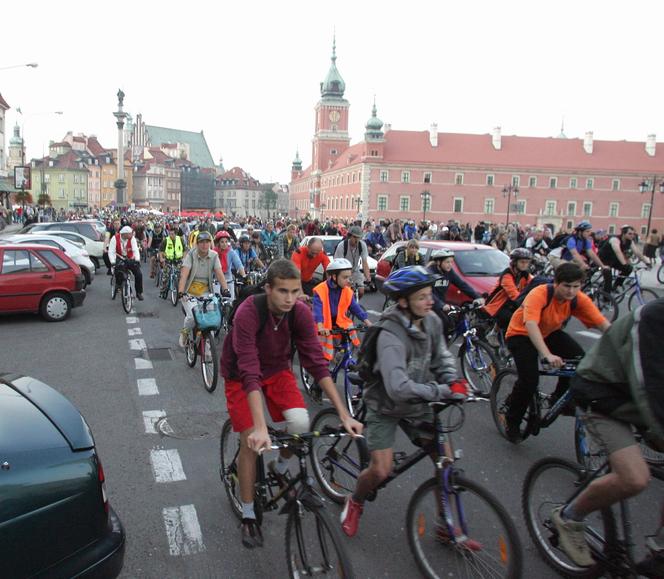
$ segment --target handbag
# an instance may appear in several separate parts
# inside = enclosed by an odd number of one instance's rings
[[[193,312],[197,327],[202,331],[215,330],[221,327],[221,312],[219,303],[219,299],[216,295],[214,298],[204,300],[201,304],[196,306],[193,310]]]

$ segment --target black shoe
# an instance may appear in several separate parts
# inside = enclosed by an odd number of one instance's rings
[[[143,301],[144,299],[143,294],[141,293],[139,294],[137,294],[137,298],[139,301]]]
[[[109,276],[113,275],[112,274],[112,271],[110,270],[108,270],[106,275]]]
[[[263,536],[259,525],[255,519],[247,518],[243,518],[241,524],[241,528],[242,542],[243,546],[250,549],[263,546]]]
[[[664,577],[664,553],[651,553],[642,561],[636,565],[636,570],[638,574],[646,577],[658,579],[659,578]]]
[[[520,443],[523,439],[520,430],[520,422],[516,422],[508,420],[506,420],[505,433],[508,440],[514,444]]]

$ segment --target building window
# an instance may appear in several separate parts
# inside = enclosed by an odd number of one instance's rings
[[[459,197],[455,197],[453,203],[453,212],[456,213],[462,213],[463,211],[463,198]]]
[[[64,188],[60,188],[59,191],[59,196],[61,199],[65,198],[65,190]]]
[[[389,178],[389,172],[386,170],[381,170],[380,173],[380,182],[388,182]]]
[[[614,235],[616,230],[616,226],[613,224],[611,225],[609,225],[608,230],[609,235]]]
[[[572,177],[571,179],[570,177],[570,186],[568,186],[572,189],[576,189],[577,187],[577,179],[576,177]]]
[[[546,201],[545,210],[545,215],[550,216],[554,216],[556,213],[556,208],[557,202],[554,200],[548,200]]]
[[[405,212],[409,211],[410,209],[410,197],[408,196],[400,196],[400,211]]]
[[[649,215],[650,211],[650,203],[643,203],[642,205],[641,218],[643,218],[647,219]]]
[[[432,173],[428,172],[426,172],[424,173],[423,182],[426,183],[431,183],[432,181]]]
[[[494,175],[487,175],[486,178],[486,182],[487,186],[493,186],[494,184]]]
[[[462,173],[459,173],[455,174],[455,184],[458,185],[463,185],[464,179],[464,174]]]
[[[617,191],[620,190],[620,180],[618,179],[613,179],[612,182],[612,189],[613,191]]]
[[[337,155],[337,149],[331,149],[330,154],[333,155]]]
[[[429,195],[422,198],[422,209],[425,213],[431,210],[431,195]]]
[[[65,179],[65,175],[61,173],[58,176],[58,180],[60,183],[64,183]]]
[[[571,201],[567,203],[567,215],[570,216],[575,216],[576,214],[576,201]]]
[[[515,187],[519,187],[520,185],[520,176],[515,176],[512,176],[512,186]]]
[[[609,206],[609,217],[618,217],[619,207],[619,203],[617,202],[611,202]]]
[[[550,179],[549,186],[552,190],[553,189],[557,188],[557,178],[555,177],[551,177]]]
[[[531,176],[529,179],[529,186],[530,188],[534,188],[537,187],[537,177],[535,176]]]
[[[525,214],[526,212],[526,201],[524,200],[518,200],[516,204],[516,213],[519,214]]]
[[[387,210],[388,200],[388,196],[384,195],[379,195],[377,199],[377,210],[380,211],[385,211]]]
[[[573,222],[574,221],[568,220],[566,223],[566,227],[568,230],[572,229],[574,225]]]
[[[401,182],[404,183],[410,183],[410,171],[402,171],[401,176]]]
[[[583,205],[583,215],[584,217],[588,217],[592,216],[592,202],[584,202]]]
[[[486,198],[484,204],[484,213],[487,214],[493,214],[494,212],[495,204],[495,200],[492,198]]]
[[[594,185],[594,180],[593,178],[589,178],[587,179],[586,180],[586,189],[593,189]]]

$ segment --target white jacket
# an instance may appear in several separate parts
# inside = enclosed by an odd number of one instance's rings
[[[116,261],[117,254],[116,245],[117,245],[116,240],[114,235],[110,240],[108,250],[108,254],[109,260],[111,264],[115,265]],[[131,247],[133,255],[133,259],[140,262],[140,253],[137,241],[134,235],[131,239]],[[125,241],[121,239],[121,246],[123,251],[122,256],[126,257],[125,251],[126,243]]]

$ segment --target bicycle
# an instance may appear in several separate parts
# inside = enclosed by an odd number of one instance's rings
[[[151,273],[154,273],[155,286],[160,288],[162,283],[163,268],[162,267],[161,262],[158,258],[158,249],[148,249],[151,269]]]
[[[174,308],[177,304],[178,300],[178,287],[180,275],[181,260],[171,260],[167,259],[165,268],[164,268],[167,273],[162,274],[162,278],[166,283],[162,286],[162,290],[159,296],[163,299],[169,298]],[[163,275],[167,277],[164,280]]]
[[[289,435],[276,433],[271,427],[269,431],[272,439],[271,450],[289,449],[298,457],[299,472],[295,477],[288,477],[286,486],[280,486],[280,482],[274,474],[265,468],[263,454],[259,453],[256,460],[256,476],[254,508],[258,524],[261,524],[265,512],[277,510],[280,501],[285,502],[278,513],[287,515],[285,538],[289,577],[306,577],[315,575],[330,574],[345,578],[353,577],[351,562],[345,550],[338,527],[327,512],[323,500],[312,485],[312,481],[307,472],[307,457],[311,448],[311,441],[316,438],[341,438],[348,435],[344,433],[325,434],[317,432]],[[222,428],[220,443],[220,476],[233,512],[238,519],[242,520],[242,512],[239,483],[238,460],[240,445],[240,435],[232,430],[231,421],[227,420]]]
[[[619,276],[614,284],[614,296],[617,304],[621,303],[625,297],[629,294],[627,305],[629,310],[632,311],[638,307],[658,298],[657,294],[653,290],[646,288],[642,288],[640,282],[640,272],[649,268],[645,265],[636,265],[629,276]],[[622,277],[622,283],[619,282]]]
[[[537,436],[541,429],[549,427],[572,400],[571,387],[556,400],[549,394],[544,393],[538,388],[530,400],[520,428],[521,442],[531,435]],[[503,369],[496,377],[491,388],[490,399],[492,415],[496,426],[500,434],[507,440],[505,415],[508,403],[518,377],[516,370],[512,369]],[[563,360],[564,364],[561,368],[543,367],[539,370],[539,376],[562,377],[573,377],[581,358]],[[549,406],[546,414],[542,414],[545,403]]]
[[[411,551],[423,575],[428,578],[449,577],[477,578],[482,577],[520,577],[522,570],[522,553],[520,541],[514,524],[505,509],[495,497],[481,485],[465,477],[456,464],[462,453],[454,448],[450,434],[463,426],[465,415],[462,404],[455,401],[429,402],[434,414],[433,424],[418,424],[431,432],[433,440],[418,440],[418,449],[408,455],[404,452],[394,452],[394,471],[366,499],[374,501],[378,491],[425,458],[430,456],[435,468],[435,476],[427,480],[416,489],[409,502],[406,519],[406,530]],[[363,439],[327,441],[314,441],[311,456],[314,473],[324,493],[333,501],[341,504],[355,488],[355,481],[368,464],[368,453]],[[318,432],[340,431],[338,415],[335,422],[330,420],[332,408],[321,411],[313,420],[311,429]],[[363,422],[366,417],[366,407],[362,404],[355,418]],[[400,422],[406,428],[415,426],[412,421],[405,419]],[[466,402],[485,400],[477,397],[469,397]],[[440,416],[445,410],[450,412],[445,421]]]
[[[207,391],[211,393],[216,389],[219,373],[219,358],[214,337],[214,331],[221,324],[219,304],[215,295],[197,297],[189,296],[185,299],[194,300],[198,302],[193,311],[195,324],[193,330],[189,332],[185,346],[186,363],[193,368],[200,354],[201,368],[204,385]]]
[[[619,311],[618,301],[612,293],[607,293],[603,288],[603,279],[601,270],[595,267],[590,269],[585,281],[582,287],[581,291],[590,297],[595,305],[605,318],[611,322],[615,321],[618,317]]]
[[[128,260],[118,255],[116,264],[112,269],[112,273],[110,281],[111,287],[111,299],[114,300],[119,289],[121,292],[121,300],[124,311],[128,314],[131,312],[134,298],[136,297],[133,272],[127,268],[126,264]],[[120,287],[117,287],[116,272],[120,273],[122,280]]]
[[[610,470],[608,461],[595,471],[590,471],[579,465],[561,458],[545,458],[535,463],[529,470],[524,481],[522,492],[522,508],[530,537],[547,564],[565,577],[590,578],[603,576],[618,577],[638,577],[637,564],[634,558],[634,546],[628,501],[624,500],[619,502],[622,530],[616,520],[612,508],[607,508],[587,518],[586,536],[595,564],[591,567],[580,567],[573,563],[560,547],[558,533],[551,519],[551,513],[556,508],[568,504],[594,481]],[[650,464],[652,477],[664,482],[664,468]]]

